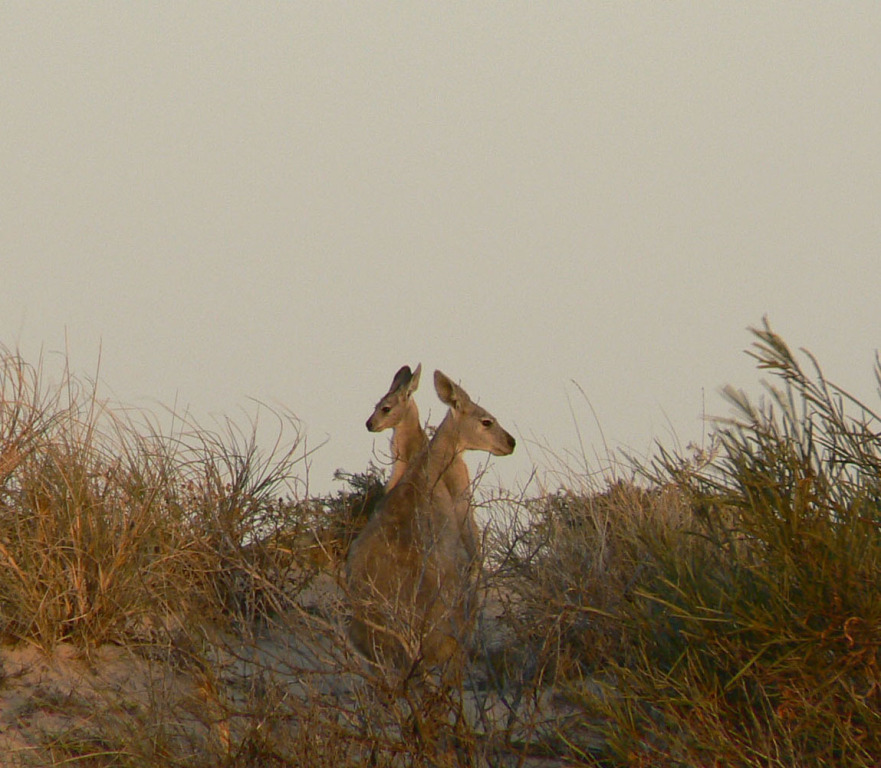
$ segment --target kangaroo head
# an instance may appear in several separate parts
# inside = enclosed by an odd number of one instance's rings
[[[473,402],[465,391],[440,371],[436,370],[434,376],[435,389],[442,402],[449,406],[448,418],[454,419],[459,451],[470,450],[487,451],[497,456],[510,455],[513,451],[517,441],[500,426],[494,416],[480,406]]]
[[[421,370],[421,362],[412,373],[409,366],[404,366],[398,370],[393,379],[390,389],[377,403],[373,412],[366,422],[367,429],[371,432],[377,432],[396,427],[403,418],[409,408],[411,397],[418,387]]]

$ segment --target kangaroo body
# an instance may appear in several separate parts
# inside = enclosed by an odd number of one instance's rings
[[[355,607],[349,635],[356,647],[371,660],[404,668],[423,661],[431,666],[443,664],[457,654],[466,627],[469,580],[476,554],[477,534],[470,508],[470,482],[462,454],[466,450],[486,450],[498,456],[512,453],[516,442],[487,411],[472,402],[465,391],[439,371],[435,371],[435,389],[449,410],[429,443],[409,461],[404,472],[378,506],[375,513],[350,548],[347,564],[347,579]]]

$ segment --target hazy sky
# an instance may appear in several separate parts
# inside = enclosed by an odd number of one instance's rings
[[[830,377],[876,403],[871,369],[881,328],[881,3],[640,2],[492,3],[221,3],[207,2],[0,4],[0,342],[52,367],[68,345],[73,371],[92,376],[101,350],[100,390],[107,398],[150,409],[176,401],[206,420],[253,410],[248,397],[284,405],[302,419],[310,445],[330,440],[312,459],[311,490],[327,491],[335,467],[359,471],[388,440],[367,433],[363,423],[400,364],[422,362],[426,373],[417,399],[434,424],[445,412],[430,386],[434,367],[455,378],[519,438],[516,455],[492,462],[501,480],[512,483],[546,460],[535,443],[565,452],[605,450],[593,409],[609,446],[649,452],[653,438],[699,440],[703,399],[712,415],[730,412],[717,393],[725,383],[751,387],[760,377],[742,351],[764,313],[790,343],[816,352]]]

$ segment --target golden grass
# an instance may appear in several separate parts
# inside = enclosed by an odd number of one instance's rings
[[[827,382],[817,366],[807,372],[766,325],[752,353],[781,382],[763,406],[731,393],[741,415],[717,426],[709,453],[687,458],[660,448],[652,462],[598,481],[584,476],[535,499],[493,491],[478,498],[485,527],[477,616],[462,682],[452,686],[421,668],[405,681],[365,662],[347,643],[348,599],[341,573],[347,547],[382,489],[379,471],[340,476],[347,488],[325,498],[297,498],[300,445],[293,417],[275,414],[291,435],[266,456],[257,448],[256,425],[208,430],[183,418],[165,435],[149,415],[112,407],[67,373],[55,387],[45,386],[42,372],[6,350],[0,356],[0,678],[0,765],[188,766],[526,766],[601,765],[874,766],[881,749],[881,446],[876,415]]]

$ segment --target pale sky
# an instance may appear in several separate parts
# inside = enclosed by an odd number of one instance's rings
[[[817,353],[829,377],[876,405],[872,367],[881,327],[881,3],[638,2],[634,3],[222,3],[212,2],[2,3],[0,18],[0,343],[51,369],[68,349],[73,371],[91,377],[101,354],[99,395],[151,411],[176,402],[206,421],[254,411],[249,398],[286,406],[302,420],[310,445],[329,440],[312,458],[310,491],[334,490],[333,469],[362,470],[388,439],[367,433],[363,423],[400,365],[423,363],[420,410],[436,424],[445,412],[430,386],[435,367],[455,378],[519,439],[515,455],[492,461],[497,480],[510,485],[547,466],[540,443],[559,453],[625,448],[645,455],[654,440],[700,440],[702,412],[730,414],[718,391],[727,383],[753,388],[761,377],[743,351],[764,314],[789,343]]]

